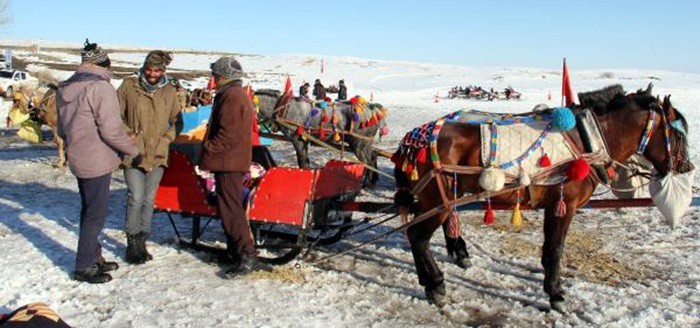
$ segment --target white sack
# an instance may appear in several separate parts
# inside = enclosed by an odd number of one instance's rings
[[[694,174],[694,169],[688,172],[679,174],[671,173],[660,179],[653,179],[649,186],[649,191],[655,205],[664,216],[668,224],[674,228],[681,223],[681,219],[691,204],[692,198],[692,189]]]

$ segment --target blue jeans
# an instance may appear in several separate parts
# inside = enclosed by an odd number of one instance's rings
[[[124,169],[124,175],[128,190],[128,199],[126,215],[126,225],[125,230],[128,235],[134,235],[140,233],[150,233],[151,221],[154,209],[153,206],[154,200],[159,184],[164,172],[164,167],[160,166],[148,172],[138,168],[130,168]]]

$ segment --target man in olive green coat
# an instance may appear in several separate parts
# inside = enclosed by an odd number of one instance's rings
[[[153,258],[146,249],[146,241],[150,233],[151,220],[153,215],[153,203],[158,186],[168,162],[169,146],[183,126],[176,89],[165,74],[166,68],[172,59],[171,54],[156,49],[148,54],[141,69],[133,76],[126,78],[117,91],[123,120],[128,133],[140,150],[140,155],[135,157],[125,157],[122,165],[128,189],[128,199],[125,230],[127,235],[126,262],[133,264],[141,264]]]

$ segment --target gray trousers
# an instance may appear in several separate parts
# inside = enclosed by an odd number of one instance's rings
[[[125,230],[128,235],[134,235],[140,233],[150,233],[151,222],[154,210],[153,206],[154,200],[159,184],[164,172],[164,167],[160,166],[148,172],[137,168],[130,168],[124,169],[124,175],[128,190],[128,198],[126,216],[126,225]]]
[[[101,246],[98,240],[99,235],[104,227],[108,213],[111,172],[102,176],[86,179],[78,178],[78,185],[81,198],[81,207],[79,236],[75,268],[76,271],[82,271],[87,269],[94,265],[97,260],[101,257]]]

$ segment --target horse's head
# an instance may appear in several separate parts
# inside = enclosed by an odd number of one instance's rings
[[[653,129],[649,143],[644,152],[644,157],[651,162],[660,176],[664,176],[670,172],[684,173],[694,169],[693,164],[689,161],[688,146],[688,125],[684,116],[671,104],[670,95],[664,97],[663,102],[656,98],[652,101],[648,101],[649,96],[647,91],[640,90],[632,97],[637,97],[637,101],[642,101],[641,106],[647,105],[650,110],[655,111],[658,117],[658,122]]]
[[[262,121],[268,120],[272,119],[281,98],[281,92],[277,90],[273,89],[261,89],[255,91],[255,96],[257,96],[259,101],[259,108],[258,119]]]

